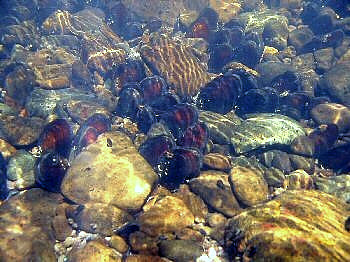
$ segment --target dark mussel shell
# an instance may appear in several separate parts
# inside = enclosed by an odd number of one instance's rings
[[[315,156],[319,156],[330,150],[338,138],[339,134],[339,131],[337,125],[333,124],[330,124],[326,125],[321,125],[307,136],[313,141],[315,149]]]
[[[240,42],[244,39],[245,33],[244,35],[244,30],[242,27],[238,26],[234,26],[229,29],[229,43],[231,47],[236,48],[242,43]]]
[[[100,133],[99,132],[96,128],[90,126],[86,126],[85,128],[80,131],[76,137],[74,144],[77,148],[81,149],[95,142],[96,142],[97,139]]]
[[[342,146],[334,148],[328,151],[324,154],[323,154],[318,158],[323,167],[328,168],[334,169],[335,170],[339,173],[346,172],[350,171],[350,144],[347,144]]]
[[[253,33],[248,34],[245,38],[235,50],[235,54],[234,55],[235,59],[242,63],[251,68],[254,68],[259,62],[263,52],[264,48],[263,41],[262,42],[260,35],[255,32],[251,32]]]
[[[197,99],[197,106],[203,110],[207,110],[223,114],[225,114],[232,110],[238,98],[241,94],[242,90],[242,84],[241,79],[238,75],[227,73],[217,77],[203,87],[200,92]]]
[[[300,79],[298,75],[294,72],[290,71],[286,71],[286,72],[278,76],[277,76],[271,81],[270,86],[278,91],[279,94],[291,93],[300,91],[301,89]]]
[[[238,68],[240,69],[230,69],[225,73],[228,74],[235,75],[239,76],[242,83],[242,93],[254,88],[259,88],[258,81],[257,77],[252,74],[244,69],[242,68]]]
[[[6,167],[6,162],[1,152],[0,153],[0,200],[3,200],[7,198],[9,191],[7,185]]]
[[[251,89],[246,92],[238,99],[237,104],[237,108],[236,113],[240,115],[259,112],[264,113],[270,113],[274,112],[278,106],[279,101],[279,97],[276,91],[273,88],[265,87],[260,89]]]
[[[182,103],[184,104],[178,104],[173,107],[170,111],[162,115],[161,118],[165,123],[171,132],[174,136],[177,139],[181,137],[186,129],[194,125],[198,120],[198,114],[199,116],[197,109],[193,105]]]
[[[88,118],[83,124],[83,126],[86,126],[95,128],[98,132],[100,134],[101,134],[110,130],[111,128],[111,122],[109,118],[103,114],[97,113]]]
[[[176,105],[180,103],[180,98],[175,94],[171,92],[168,92],[161,95],[155,99],[152,103],[152,107],[154,111],[155,111],[157,115],[162,114],[170,110]]]
[[[177,189],[185,180],[193,178],[199,175],[202,164],[202,154],[198,150],[194,149],[176,148],[178,149],[173,150],[172,154],[165,156],[162,160],[162,169],[160,173],[160,184],[161,184],[171,190]]]
[[[171,152],[174,147],[175,147],[175,143],[173,139],[169,136],[164,135],[160,135],[158,136],[152,137],[148,139],[139,147],[139,151],[142,156],[147,160],[150,165],[154,168],[159,164],[162,157],[163,156],[167,153]]]
[[[66,157],[69,152],[70,148],[73,137],[73,133],[71,128],[68,122],[64,119],[56,119],[48,124],[44,129],[39,139],[39,145],[43,152],[51,151],[55,151]]]
[[[144,133],[146,134],[152,125],[153,124],[157,121],[156,116],[151,107],[146,105],[141,105],[143,106],[139,106],[136,116],[136,119],[135,119],[139,130]]]
[[[144,66],[142,62],[137,60],[128,60],[117,69],[117,73],[121,81],[122,85],[124,85],[127,83],[138,82],[142,80],[146,75]]]
[[[159,96],[163,94],[168,92],[168,88],[166,83],[164,79],[161,77],[156,75],[154,76],[148,77],[144,79],[140,82],[140,88],[143,96],[143,100],[145,104],[152,105]]]
[[[229,44],[230,40],[230,33],[229,29],[224,28],[220,28],[211,34],[209,40],[209,45],[212,46],[225,44]]]
[[[212,47],[210,51],[210,55],[208,63],[209,70],[215,73],[220,72],[223,67],[228,63],[232,61],[234,57],[234,52],[232,48],[232,47],[227,44],[219,44],[221,45],[216,45]]]
[[[122,34],[125,40],[131,40],[135,38],[139,37],[143,35],[144,29],[142,24],[138,22],[127,22],[125,26]]]
[[[137,89],[129,87],[124,87],[121,91],[119,95],[119,98],[117,106],[115,112],[116,110],[117,115],[121,116],[122,117],[128,117],[134,120],[136,116],[138,108],[142,103],[142,97],[140,93]]]
[[[218,15],[213,9],[209,8],[205,8],[201,13],[195,22],[190,26],[188,34],[189,37],[199,38],[203,38],[207,40],[209,39],[210,33],[216,29],[218,21]]]
[[[37,163],[35,177],[36,181],[40,186],[48,191],[53,192],[60,192],[60,187],[65,174],[68,167],[68,161],[56,152],[48,152],[41,157]]]
[[[178,141],[178,145],[184,148],[195,148],[199,149],[200,152],[203,152],[205,148],[209,138],[209,132],[208,128],[205,123],[201,122],[199,122],[192,127],[191,127],[186,130],[183,135]]]

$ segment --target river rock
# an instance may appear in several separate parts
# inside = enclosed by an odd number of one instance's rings
[[[240,154],[259,148],[278,144],[281,145],[288,145],[292,143],[295,138],[304,134],[305,133],[301,125],[296,121],[286,116],[274,114],[259,113],[259,114],[250,115],[241,125],[237,126],[232,130],[233,134],[230,138],[230,143],[233,147],[236,153]]]
[[[314,184],[313,179],[310,175],[303,170],[296,170],[287,175],[283,183],[283,187],[287,189],[293,190],[304,189],[310,189],[314,188]]]
[[[333,196],[322,192],[311,190],[293,190],[283,193],[273,200],[262,205],[252,208],[229,220],[226,230],[226,244],[227,248],[232,248],[231,257],[240,254],[246,258],[255,261],[266,258],[270,258],[281,261],[310,261],[333,260],[346,261],[350,259],[350,251],[348,243],[350,240],[350,235],[345,229],[344,224],[349,214],[348,206],[344,202]]]
[[[133,219],[131,215],[124,211],[114,206],[106,204],[100,203],[87,203],[83,208],[74,218],[74,219],[77,224],[79,229],[87,232],[94,233],[99,233],[106,236],[110,236],[113,235],[113,232],[121,228],[125,224]]]
[[[191,211],[190,211],[182,200],[175,197],[170,196],[166,196],[158,201],[148,210],[139,216],[138,221],[140,225],[140,230],[146,233],[151,236],[159,236],[160,234],[180,231],[184,228],[190,226],[194,223],[194,217]]]
[[[11,157],[15,155],[16,151],[16,148],[14,147],[6,141],[2,139],[0,139],[0,151],[5,160],[7,160]]]
[[[121,132],[108,132],[99,136],[96,143],[90,145],[73,160],[62,182],[61,191],[69,199],[79,204],[85,204],[89,202],[96,203],[101,203],[113,205],[124,210],[139,210],[150,193],[158,177],[147,162],[138,152],[134,146],[130,138]]]
[[[131,249],[134,253],[152,255],[157,255],[159,250],[159,249],[158,245],[159,241],[158,237],[149,236],[149,235],[145,233],[140,231],[136,231],[136,232],[130,234],[128,239],[128,243],[130,244]]]
[[[350,129],[350,108],[340,104],[332,103],[326,103],[324,104],[319,104],[312,108],[311,112],[311,116],[316,123],[320,125],[321,124],[336,124],[340,132],[345,132]]]
[[[169,259],[176,262],[189,261],[196,261],[197,258],[200,257],[203,252],[203,248],[197,243],[193,241],[187,240],[165,240],[160,242],[159,246],[160,250],[159,251],[160,255]]]
[[[285,177],[284,173],[280,170],[276,168],[272,167],[267,169],[266,170],[263,175],[265,180],[268,185],[268,186],[277,187],[281,187],[285,178]]]
[[[122,262],[122,256],[115,250],[103,244],[99,241],[98,240],[95,240],[88,242],[84,248],[76,248],[71,251],[68,257],[69,261],[75,262],[84,261],[88,262],[101,261],[118,262]]]
[[[208,167],[210,169],[218,170],[223,171],[227,171],[231,169],[231,163],[228,157],[222,154],[218,153],[209,153],[204,156],[203,161],[204,166]]]
[[[315,178],[315,185],[318,190],[334,195],[350,204],[350,175],[344,174],[345,175],[334,176],[326,178],[318,177]]]
[[[228,144],[228,142],[230,138],[233,134],[233,129],[242,122],[238,117],[234,119],[230,119],[218,113],[213,112],[209,111],[201,111],[199,115],[199,120],[206,123],[207,126],[209,130],[209,135],[212,140],[214,143],[223,144]]]
[[[333,64],[335,59],[334,54],[334,49],[332,48],[323,48],[325,49],[320,49],[314,52],[315,62],[316,68],[319,72],[323,73],[331,68]]]
[[[252,206],[263,202],[268,199],[268,186],[264,178],[263,173],[259,169],[242,167],[237,166],[232,168],[230,172],[229,179],[232,189],[239,202],[247,206]]]
[[[194,193],[198,195],[211,207],[217,211],[227,216],[231,217],[239,213],[241,210],[240,206],[232,192],[230,184],[228,180],[228,174],[218,171],[214,171],[210,170],[201,172],[200,176],[196,178],[190,180],[189,184],[191,189]]]
[[[24,150],[19,150],[9,161],[7,167],[7,178],[12,181],[15,181],[15,188],[21,190],[33,186],[35,183],[35,166],[36,160],[34,156]]]
[[[290,64],[288,64],[280,62],[268,61],[269,62],[260,63],[258,64],[256,69],[260,75],[263,86],[268,86],[271,84],[272,80],[288,71],[295,71],[295,68]]]
[[[326,72],[320,82],[322,89],[329,93],[333,97],[345,105],[350,106],[350,59],[341,63],[338,63],[332,67],[329,71]]]
[[[24,146],[29,145],[35,142],[39,137],[42,131],[44,126],[44,122],[41,118],[35,117],[28,117],[6,116],[0,116],[0,137],[4,139],[8,142],[15,146]]]
[[[56,261],[54,250],[55,239],[51,224],[56,213],[56,208],[63,200],[61,195],[46,192],[40,189],[36,188],[14,196],[0,206],[0,214],[2,218],[0,222],[0,233],[2,236],[0,239],[0,252],[2,261],[21,261],[25,260],[29,261],[35,258],[44,261]]]

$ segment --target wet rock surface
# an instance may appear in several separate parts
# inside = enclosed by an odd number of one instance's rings
[[[140,155],[134,147],[131,140],[124,134],[116,132],[117,133],[106,133],[100,136],[95,144],[89,146],[75,158],[67,172],[67,174],[62,183],[62,193],[71,200],[79,204],[84,204],[89,202],[96,203],[101,203],[113,205],[124,210],[137,210],[141,208],[152,188],[157,178],[156,175],[144,158]]]
[[[342,201],[330,195],[316,191],[288,191],[277,198],[259,207],[253,208],[229,220],[226,230],[227,245],[233,245],[237,247],[236,252],[243,253],[243,256],[253,259],[258,259],[258,257],[271,257],[288,261],[292,261],[299,258],[304,259],[316,260],[321,259],[347,259],[348,254],[348,246],[346,243],[348,234],[344,227],[344,222],[348,215],[348,211]],[[272,245],[276,247],[275,249],[264,248]],[[296,220],[304,222],[295,224]],[[256,251],[251,253],[252,248]],[[290,252],[291,248],[294,252]]]

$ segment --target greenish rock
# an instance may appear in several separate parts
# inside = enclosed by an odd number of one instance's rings
[[[231,137],[230,138],[230,143],[233,147],[236,153],[241,154],[256,149],[267,146],[276,145],[290,145],[294,139],[302,135],[306,135],[301,125],[296,121],[286,116],[275,114],[262,113],[260,114],[250,115],[242,124],[233,128]]]
[[[9,161],[7,167],[7,178],[12,181],[15,181],[15,188],[21,190],[33,186],[35,183],[35,164],[36,160],[34,156],[24,150],[18,150],[15,154]]]
[[[274,47],[281,50],[287,47],[288,31],[288,20],[285,16],[276,14],[276,12],[270,10],[266,10],[267,11],[246,12],[239,15],[239,19],[245,26],[245,32],[248,33],[252,32],[256,32],[262,35],[264,32],[264,35],[267,39],[267,45]]]
[[[285,176],[283,172],[277,168],[271,167],[266,170],[263,175],[265,180],[269,186],[276,187],[281,187],[285,178]]]
[[[343,175],[335,176],[326,178],[318,177],[315,178],[315,184],[317,189],[324,192],[334,195],[347,202],[350,203],[350,175],[345,174]]]
[[[205,122],[209,129],[210,138],[212,139],[214,143],[221,144],[229,144],[228,142],[233,133],[232,129],[241,124],[241,119],[237,117],[238,118],[233,118],[231,113],[230,118],[229,118],[222,115],[221,114],[209,111],[201,111],[199,115],[199,120],[203,122]]]
[[[350,214],[349,205],[334,196],[315,190],[287,190],[273,200],[266,203],[249,209],[230,219],[227,224],[226,230],[225,241],[227,250],[236,250],[231,255],[241,254],[242,258],[248,258],[252,261],[350,261],[350,234],[345,228],[345,222]]]
[[[54,112],[55,108],[58,106],[63,106],[68,103],[74,101],[91,101],[96,102],[96,97],[90,93],[74,88],[69,88],[58,90],[47,90],[39,88],[35,88],[31,95],[26,102],[26,107],[29,112],[31,116],[35,116],[45,118]]]
[[[160,255],[169,259],[176,262],[190,261],[194,261],[199,257],[201,256],[203,252],[203,248],[197,243],[193,241],[187,240],[163,240],[165,241],[161,241],[159,245],[159,249]]]

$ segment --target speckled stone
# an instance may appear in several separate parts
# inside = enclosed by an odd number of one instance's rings
[[[319,177],[315,178],[315,185],[318,190],[334,195],[350,204],[350,175],[344,174],[345,175],[333,176],[326,178]]]
[[[0,221],[0,249],[1,259],[4,261],[17,261],[30,260],[34,257],[42,261],[56,261],[54,250],[55,241],[52,226],[52,222],[56,214],[57,206],[64,200],[60,194],[49,193],[38,188],[34,188],[26,191],[11,198],[0,206],[0,215],[2,219]]]
[[[99,136],[97,142],[90,145],[73,160],[62,182],[61,190],[64,196],[78,204],[95,203],[101,203],[113,205],[126,211],[132,211],[139,210],[145,201],[158,177],[149,164],[138,152],[134,146],[130,138],[121,132],[108,132]]]
[[[350,260],[350,247],[348,244],[350,240],[350,235],[345,229],[345,221],[349,215],[349,207],[344,202],[333,196],[319,191],[311,190],[288,190],[276,198],[260,206],[252,208],[229,220],[226,230],[226,247],[236,251],[254,261],[259,261],[265,258],[270,258],[274,261],[346,261]]]
[[[128,222],[133,220],[132,216],[126,212],[114,206],[106,204],[98,203],[90,204],[92,203],[88,203],[83,207],[82,211],[77,214],[74,219],[78,226],[78,228],[84,231],[92,233],[98,233],[107,236],[113,235],[113,232],[119,229]]]
[[[230,172],[229,179],[232,189],[239,202],[247,206],[253,206],[260,203],[265,202],[268,198],[268,185],[264,179],[263,174],[260,170],[252,167],[250,168],[237,166],[232,168]]]
[[[240,206],[232,192],[232,190],[228,180],[228,174],[220,171],[214,171],[210,170],[201,172],[200,176],[196,178],[190,180],[189,184],[191,189],[194,193],[198,195],[211,207],[217,211],[227,216],[231,217],[237,215],[241,210]]]
[[[74,249],[70,252],[68,257],[69,261],[76,262],[84,261],[89,262],[101,261],[118,262],[122,262],[122,256],[115,250],[109,247],[108,247],[97,240],[94,240],[87,243],[87,245],[83,248],[76,248]]]
[[[140,225],[140,230],[146,233],[151,236],[155,236],[159,235],[163,233],[172,232],[176,232],[182,230],[182,229],[191,225],[194,223],[194,217],[192,213],[181,199],[174,197],[170,196],[166,196],[155,203],[150,209],[146,211],[138,217],[138,221]]]
[[[35,168],[36,158],[25,150],[19,150],[9,161],[7,167],[7,178],[12,181],[15,181],[15,188],[20,190],[26,188],[33,186],[35,183]]]

